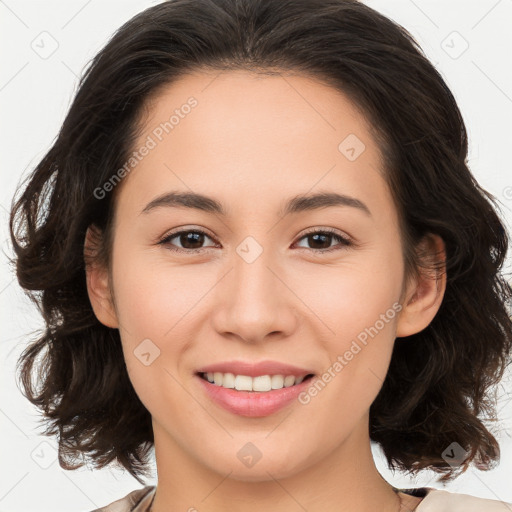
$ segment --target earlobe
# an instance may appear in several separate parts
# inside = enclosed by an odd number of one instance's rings
[[[421,272],[420,276],[412,280],[408,288],[400,315],[397,324],[396,337],[403,337],[418,333],[429,325],[437,313],[441,305],[446,288],[446,269],[445,265],[446,255],[444,242],[440,236],[429,234],[420,243],[421,258],[430,268]]]
[[[110,276],[107,268],[98,262],[96,257],[101,239],[101,233],[94,225],[87,228],[84,245],[84,257],[86,273],[86,281],[88,294],[94,313],[98,320],[107,327],[118,328],[118,324],[117,315],[113,303],[110,287]]]

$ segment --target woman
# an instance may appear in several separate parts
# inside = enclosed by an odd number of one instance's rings
[[[488,392],[500,379],[512,353],[512,323],[505,308],[512,290],[500,273],[509,241],[490,194],[478,186],[466,165],[467,139],[462,118],[448,87],[405,30],[360,2],[343,0],[175,0],[148,9],[124,25],[96,57],[83,80],[58,137],[12,208],[11,229],[20,284],[40,301],[48,331],[21,356],[21,377],[28,398],[42,408],[49,422],[48,435],[59,435],[62,468],[79,468],[76,458],[85,454],[98,468],[116,460],[143,484],[150,450],[154,447],[158,474],[157,487],[147,486],[100,510],[111,511],[223,510],[428,511],[506,510],[507,503],[429,489],[400,490],[387,483],[376,469],[370,449],[371,440],[380,443],[391,467],[415,472],[432,468],[448,481],[473,463],[484,469],[499,458],[499,444],[483,423],[496,413]],[[35,390],[31,379],[37,356],[45,349],[49,353],[38,368],[41,387]]]

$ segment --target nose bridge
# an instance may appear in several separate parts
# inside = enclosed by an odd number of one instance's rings
[[[227,278],[225,285],[219,291],[222,296],[219,301],[220,308],[217,312],[217,323],[216,328],[222,333],[230,332],[237,335],[247,341],[255,341],[262,340],[267,334],[282,331],[288,333],[293,326],[294,318],[292,305],[288,301],[292,298],[285,293],[286,288],[277,276],[279,265],[273,256],[271,250],[263,248],[253,237],[247,237],[236,249],[236,254],[233,255],[233,267]]]
[[[276,308],[279,291],[276,286],[276,278],[269,268],[277,265],[272,265],[272,251],[259,246],[252,240],[246,240],[237,249],[232,278],[234,307],[237,311],[237,317],[247,323],[266,323],[270,321]]]
[[[254,249],[250,249],[246,255],[250,258],[246,259],[239,254],[235,261],[233,276],[234,291],[238,301],[241,303],[248,302],[255,302],[255,306],[268,304],[276,299],[276,295],[269,294],[272,288],[276,292],[275,284],[276,279],[275,276],[270,270],[273,265],[271,261],[271,251],[267,250],[258,255],[254,260],[250,259],[251,253]]]

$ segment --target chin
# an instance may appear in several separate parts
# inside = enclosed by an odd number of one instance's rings
[[[209,464],[211,469],[220,474],[225,475],[229,474],[230,479],[243,482],[262,482],[271,481],[275,479],[279,480],[288,478],[307,468],[311,460],[305,453],[301,460],[294,458],[300,455],[296,453],[291,458],[289,453],[272,451],[272,456],[265,456],[265,451],[262,449],[261,457],[256,462],[248,460],[245,464],[243,461],[244,457],[244,453],[250,453],[250,447],[245,451],[240,454],[240,450],[236,450],[234,458],[223,459],[221,463],[213,467]]]

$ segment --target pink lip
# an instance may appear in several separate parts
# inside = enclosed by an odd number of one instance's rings
[[[264,375],[282,375],[284,376],[293,375],[297,377],[315,373],[311,370],[279,362],[267,360],[253,363],[235,360],[217,363],[202,367],[197,370],[198,373],[218,372],[225,373],[232,373],[236,375],[244,375],[254,377]]]
[[[252,417],[262,417],[270,415],[281,409],[295,400],[301,392],[311,385],[312,379],[308,378],[299,384],[284,388],[265,392],[257,392],[239,391],[218,386],[196,375],[196,377],[209,397],[216,403],[228,411],[241,416]],[[294,373],[288,373],[289,376]]]

